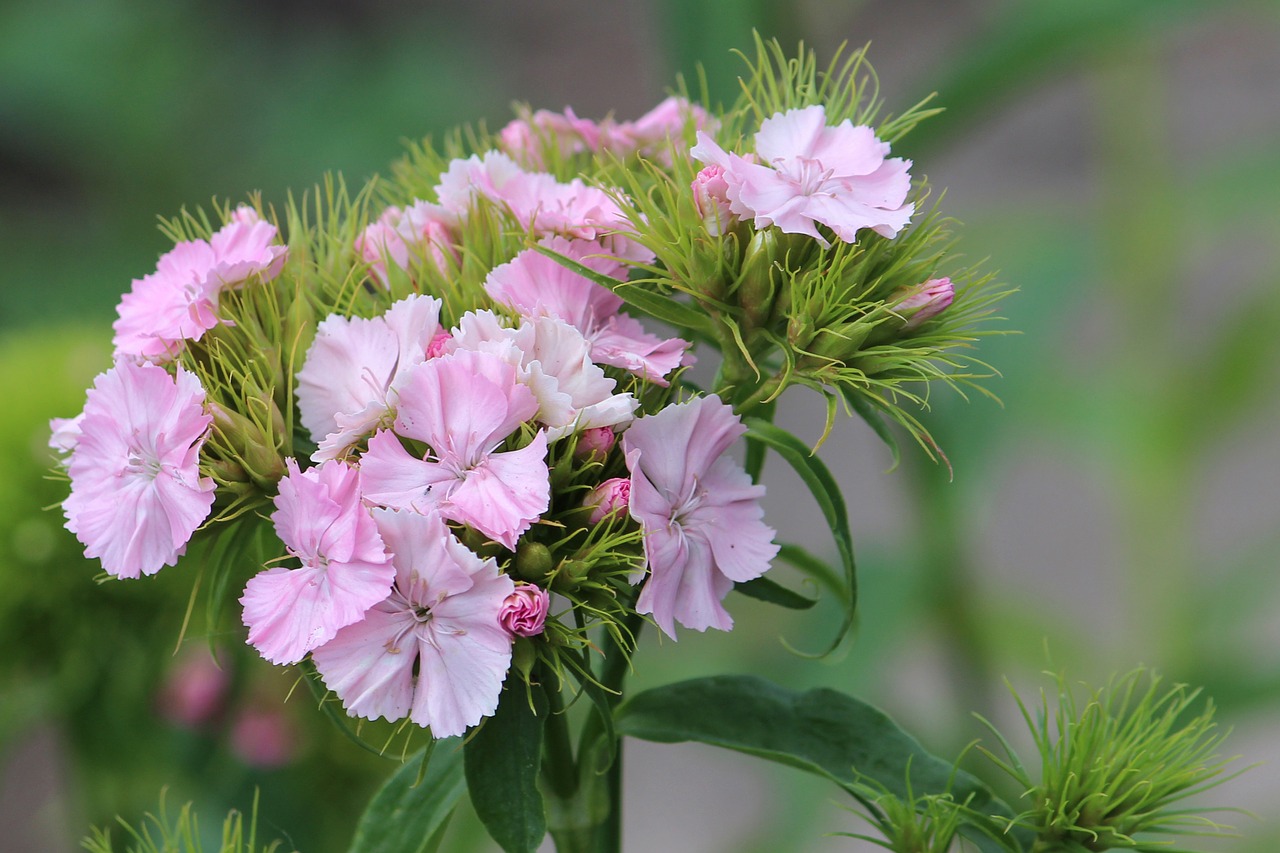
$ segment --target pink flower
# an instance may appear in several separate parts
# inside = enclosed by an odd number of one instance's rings
[[[890,305],[891,309],[906,320],[904,330],[912,330],[945,311],[954,301],[954,288],[949,277],[930,279],[917,286],[903,289],[897,294],[899,301]]]
[[[728,193],[728,184],[724,176],[724,167],[712,163],[699,171],[691,185],[695,206],[709,234],[714,237],[722,235],[735,220],[732,213]]]
[[[499,621],[503,628],[515,636],[532,637],[542,634],[549,608],[550,596],[546,590],[532,584],[518,583],[513,591],[504,601],[499,613]]]
[[[531,113],[526,110],[502,129],[499,134],[500,146],[510,155],[526,167],[541,169],[547,166],[543,156],[543,150],[554,151],[560,160],[585,152],[597,150],[601,128],[594,122],[578,118],[570,108],[566,108],[563,114],[542,110]]]
[[[575,455],[580,458],[603,457],[607,455],[616,442],[616,435],[612,427],[600,427],[583,430],[579,436],[575,451]]]
[[[199,240],[182,242],[160,257],[156,272],[134,281],[130,292],[122,297],[114,325],[116,354],[151,360],[169,360],[182,350],[185,340],[197,340],[221,322],[217,314],[220,294],[225,289],[237,286],[256,275],[266,281],[278,275],[286,258],[287,247],[272,244],[277,232],[274,226],[260,220],[248,222],[237,216],[208,241]]]
[[[429,258],[439,272],[446,273],[458,260],[457,250],[452,245],[452,229],[457,225],[457,217],[438,205],[418,200],[405,210],[391,205],[355,239],[355,247],[384,286],[388,283],[386,264],[388,258],[403,270],[409,270],[417,258]]]
[[[67,456],[76,449],[81,433],[81,423],[84,417],[83,413],[72,418],[55,418],[50,421],[51,435],[48,446],[62,457],[61,461],[65,464]]]
[[[393,431],[381,430],[371,440],[360,464],[367,499],[379,505],[442,514],[445,518],[469,525],[512,550],[517,540],[549,506],[550,488],[546,457],[547,436],[541,431],[522,449],[500,452],[496,449],[538,411],[538,403],[532,391],[518,380],[516,367],[494,354],[462,350],[424,363],[412,373],[402,392]],[[430,448],[427,458],[420,459],[406,451],[397,435],[424,442]]]
[[[188,728],[195,728],[212,722],[221,712],[231,685],[231,675],[225,670],[221,669],[207,650],[185,654],[169,672],[158,697],[158,710],[163,717],[176,725]]]
[[[639,418],[623,436],[624,455],[632,475],[629,511],[642,526],[649,574],[636,605],[639,613],[651,613],[659,627],[674,639],[674,620],[693,630],[732,628],[732,619],[720,603],[734,585],[763,575],[779,548],[772,542],[774,531],[763,523],[759,500],[765,489],[753,483],[741,466],[723,453],[745,430],[731,408],[712,395],[669,406],[650,416]]]
[[[367,609],[385,598],[396,574],[369,509],[361,501],[358,470],[338,461],[329,461],[301,473],[294,459],[287,459],[288,475],[281,480],[272,518],[277,534],[291,555],[301,562],[300,568],[273,567],[251,578],[240,601],[249,641],[269,661],[279,664],[294,664],[315,648],[334,637],[338,630],[359,620]]]
[[[890,239],[909,222],[915,206],[905,201],[910,188],[909,161],[898,158],[886,159],[890,146],[877,138],[870,127],[854,126],[847,119],[835,127],[826,127],[824,107],[816,105],[775,115],[763,122],[755,140],[759,164],[723,150],[705,132],[698,132],[698,143],[690,152],[695,159],[723,168],[731,211],[742,218],[751,217],[759,230],[774,225],[784,232],[810,235],[825,247],[828,241],[816,228],[817,223],[829,227],[840,241],[856,243],[856,232],[866,227]]]
[[[63,504],[67,526],[85,546],[86,557],[100,558],[107,573],[126,579],[153,574],[182,555],[191,536],[210,513],[216,484],[199,473],[199,453],[212,419],[205,409],[205,393],[195,376],[178,367],[174,377],[160,366],[122,361],[95,379],[80,420],[80,434],[67,464],[72,491]]]
[[[598,524],[606,518],[628,507],[631,490],[631,481],[627,478],[613,478],[605,481],[590,491],[583,501],[583,506],[591,510],[587,521],[592,524]]]
[[[397,576],[389,597],[369,610],[362,621],[341,630],[334,639],[314,651],[313,660],[326,685],[337,694],[350,714],[365,719],[397,720],[407,716],[416,724],[430,727],[435,738],[458,735],[495,711],[511,658],[511,636],[500,622],[499,614],[515,587],[512,580],[500,572],[494,559],[480,559],[453,536],[439,516],[375,509],[379,529],[393,555]]]
[[[292,762],[298,751],[297,736],[292,722],[280,706],[250,706],[241,709],[236,715],[231,727],[230,738],[231,749],[242,762],[251,767],[266,768],[282,767]]]
[[[394,415],[401,388],[413,368],[425,360],[441,331],[438,321],[442,301],[428,296],[412,295],[393,304],[384,315],[368,319],[333,315],[321,322],[298,377],[297,393],[301,420],[319,446],[312,459],[319,461],[340,457],[356,441],[390,422]]]
[[[610,290],[570,270],[552,259],[530,249],[521,252],[512,261],[494,268],[485,281],[485,289],[494,300],[515,310],[527,317],[548,316],[560,319],[577,329],[591,343],[591,356],[594,361],[628,370],[658,384],[666,385],[665,377],[682,364],[689,343],[678,338],[664,340],[645,331],[639,322],[619,311],[624,301]],[[592,257],[600,253],[600,246],[590,242],[551,238],[543,241],[543,245],[609,277],[620,274],[621,266],[605,258]]]
[[[669,96],[639,119],[608,128],[600,147],[623,153],[634,151],[669,166],[670,162],[669,144],[682,136],[690,122],[695,130],[711,130],[715,124],[714,119],[699,105],[690,102],[683,97]]]

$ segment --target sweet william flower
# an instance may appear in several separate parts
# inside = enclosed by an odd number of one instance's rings
[[[891,305],[893,311],[905,319],[904,330],[912,330],[945,311],[954,301],[954,287],[949,277],[930,279],[914,287],[905,288],[897,294],[899,300]]]
[[[296,663],[317,646],[333,638],[340,629],[359,620],[367,609],[386,598],[396,573],[369,509],[362,503],[358,470],[339,461],[329,461],[302,472],[294,459],[288,459],[288,475],[280,481],[272,521],[289,554],[301,562],[300,568],[272,567],[250,579],[240,600],[249,641],[269,662],[280,664]]]
[[[731,209],[724,167],[712,163],[700,170],[691,185],[695,207],[699,214],[708,233],[714,237],[720,236],[725,232],[735,219]]]
[[[550,595],[546,590],[533,584],[517,583],[513,592],[504,601],[499,613],[499,622],[507,631],[516,636],[529,637],[537,636],[543,632],[550,602]]]
[[[579,437],[574,451],[576,457],[586,459],[593,457],[604,458],[616,443],[616,435],[612,427],[597,427],[583,430]]]
[[[415,370],[402,390],[394,431],[383,430],[374,435],[360,463],[366,499],[381,506],[441,513],[445,518],[473,527],[513,551],[517,540],[550,505],[550,483],[546,459],[547,435],[540,430],[531,443],[517,450],[498,452],[497,447],[538,411],[538,402],[531,390],[519,381],[516,366],[491,353],[462,350],[425,362]],[[406,451],[398,436],[419,440],[430,447],[427,458],[418,458]]]
[[[115,577],[130,578],[153,574],[182,555],[192,534],[206,520],[213,503],[215,482],[199,474],[199,453],[213,418],[205,410],[205,392],[195,376],[178,367],[173,377],[161,366],[122,361],[96,378],[79,421],[79,433],[67,463],[72,491],[63,504],[67,528],[84,544],[86,557],[100,558],[104,569]]]
[[[349,713],[360,718],[398,720],[407,716],[417,725],[430,727],[435,738],[459,735],[495,711],[512,655],[512,635],[500,622],[500,612],[515,590],[515,582],[500,572],[494,559],[481,559],[456,539],[438,515],[381,509],[373,512],[395,565],[395,582],[388,597],[312,653],[314,662],[327,687],[338,696]]]
[[[699,132],[691,155],[698,161],[722,167],[732,214],[752,219],[757,230],[775,225],[783,232],[809,235],[826,247],[829,243],[816,226],[825,225],[843,242],[855,243],[858,230],[869,229],[891,239],[909,222],[915,206],[905,201],[910,188],[910,161],[888,157],[889,145],[879,140],[872,129],[864,125],[854,126],[848,119],[835,126],[827,126],[824,107],[817,105],[774,115],[763,122],[755,137],[757,163],[723,150],[706,132]]]
[[[779,550],[773,539],[774,531],[763,523],[759,500],[765,493],[725,451],[745,430],[736,414],[716,396],[707,396],[668,406],[655,414],[637,419],[623,437],[624,455],[632,475],[629,502],[631,515],[642,525],[648,574],[637,602],[637,612],[651,614],[662,631],[675,638],[674,622],[698,631],[711,627],[727,631],[734,623],[721,603],[734,584],[762,576]]]

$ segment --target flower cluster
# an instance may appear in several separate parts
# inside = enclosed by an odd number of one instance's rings
[[[569,671],[588,683],[597,629],[625,656],[646,619],[674,639],[678,629],[732,628],[727,594],[764,574],[780,551],[759,502],[765,490],[731,453],[755,417],[792,381],[824,389],[862,377],[859,393],[877,394],[875,382],[925,378],[952,316],[964,317],[963,270],[939,273],[935,229],[894,242],[916,217],[909,167],[870,126],[804,101],[797,87],[745,144],[746,102],[722,117],[675,96],[632,123],[526,110],[496,136],[443,154],[417,148],[383,189],[381,210],[339,192],[317,222],[291,208],[282,218],[257,206],[223,210],[218,231],[193,215],[167,224],[176,244],[120,301],[114,366],[99,376],[79,417],[53,422],[53,439],[70,481],[65,524],[114,577],[139,577],[176,563],[193,540],[220,541],[249,643],[276,665],[309,664],[351,715],[412,721],[439,736],[459,735],[493,713],[512,672],[525,681]],[[710,390],[685,381],[695,342],[722,360]],[[884,353],[933,339],[905,368]],[[252,564],[244,542],[273,542]],[[673,334],[645,324],[646,315],[677,327]]]

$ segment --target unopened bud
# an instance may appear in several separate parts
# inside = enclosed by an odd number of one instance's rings
[[[533,637],[542,633],[549,608],[550,597],[546,590],[532,584],[518,583],[513,592],[507,596],[499,611],[499,621],[503,628],[513,635],[524,637]]]
[[[575,456],[582,459],[589,459],[593,457],[604,458],[616,443],[616,436],[611,427],[598,427],[584,430],[579,436],[574,452]]]
[[[448,346],[452,340],[452,334],[448,331],[439,331],[433,337],[426,348],[425,355],[427,359],[435,358],[446,354]]]
[[[598,524],[618,511],[625,512],[628,506],[631,487],[630,478],[613,478],[605,481],[588,493],[583,502],[583,507],[591,510],[587,520],[592,524]]]
[[[718,165],[711,164],[699,171],[691,185],[694,203],[704,225],[711,236],[718,237],[725,233],[734,220],[728,196],[728,184],[724,177],[724,168]]]
[[[779,255],[778,238],[773,228],[755,233],[743,257],[742,269],[736,294],[738,304],[744,311],[744,325],[749,329],[757,328],[766,323],[771,314],[775,296],[774,265]]]
[[[904,331],[912,330],[940,314],[953,303],[954,295],[954,288],[949,277],[930,279],[916,286],[903,288],[896,292],[897,302],[891,302],[892,309],[905,320]]]
[[[516,572],[520,577],[530,581],[538,581],[544,579],[551,570],[553,565],[553,560],[549,550],[544,544],[521,540],[517,547],[515,563]]]

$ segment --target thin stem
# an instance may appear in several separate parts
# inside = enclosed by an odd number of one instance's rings
[[[578,789],[578,767],[574,756],[563,699],[561,686],[547,690],[549,709],[545,732],[543,771],[554,794],[561,799],[571,799]]]

